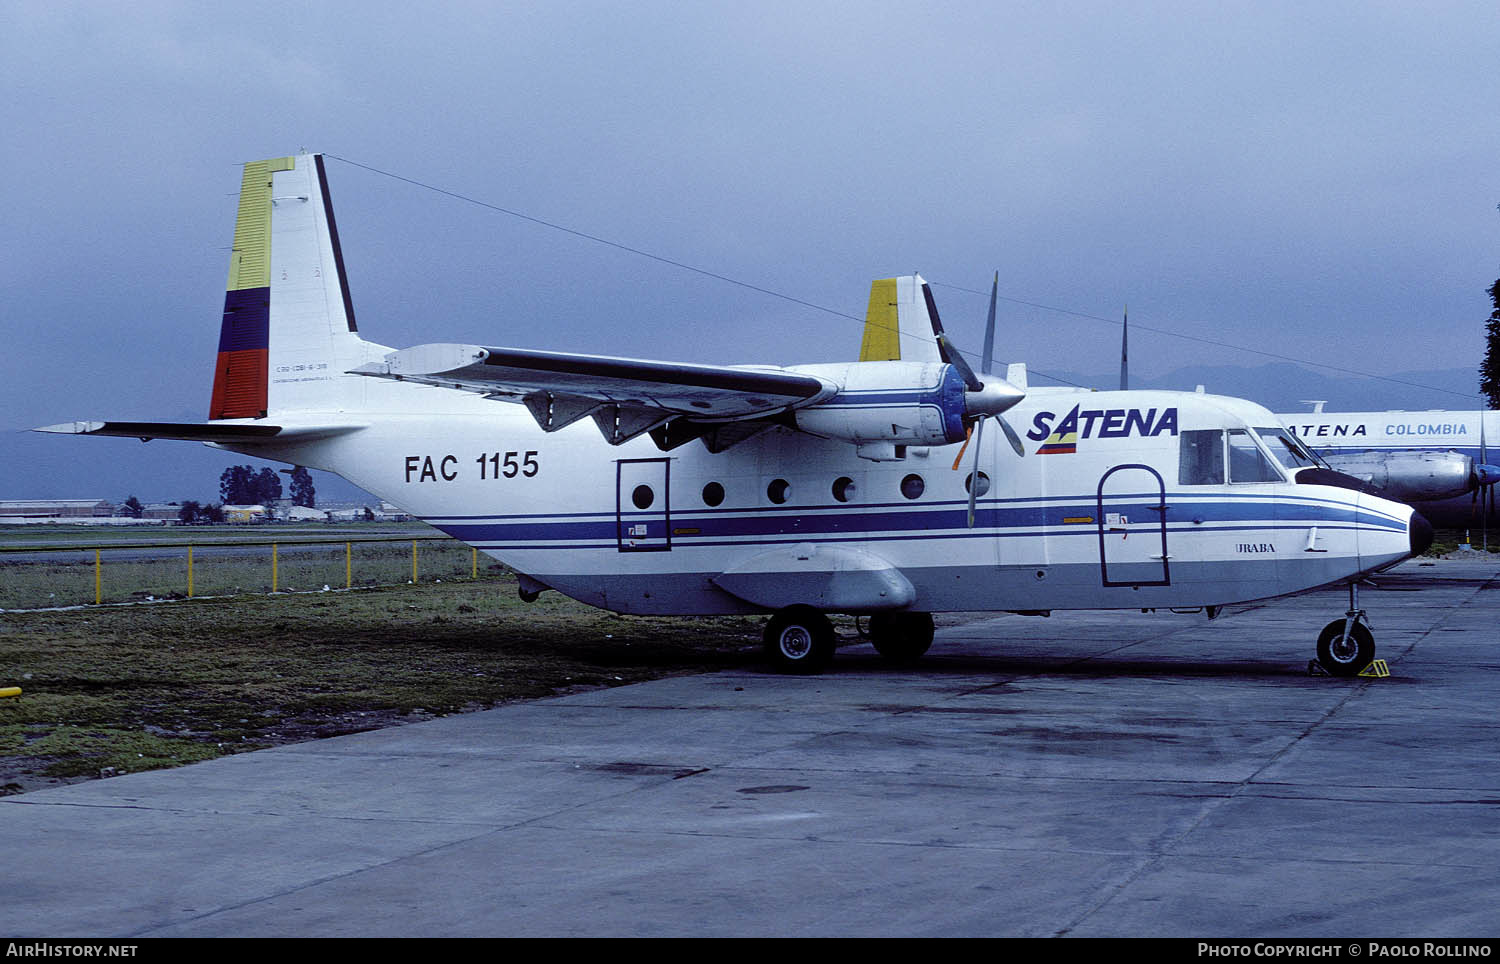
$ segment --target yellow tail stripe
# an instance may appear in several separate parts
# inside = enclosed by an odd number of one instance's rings
[[[872,282],[861,351],[859,361],[900,360],[899,324],[897,305],[897,278],[876,280]]]
[[[227,289],[231,291],[270,286],[270,271],[271,188],[273,172],[294,169],[294,157],[285,157],[245,163]]]

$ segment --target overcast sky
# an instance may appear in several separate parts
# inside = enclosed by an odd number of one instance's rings
[[[391,5],[301,2],[77,4],[9,0],[0,10],[0,127],[7,171],[0,183],[0,277],[5,335],[0,497],[94,495],[123,498],[83,464],[135,443],[21,436],[15,430],[82,417],[201,420],[206,414],[242,162],[312,149],[442,188],[862,318],[870,279],[921,270],[959,344],[979,347],[988,281],[1001,272],[1001,357],[1048,370],[1110,373],[1117,367],[1118,327],[1020,302],[1115,319],[1127,303],[1134,324],[1380,374],[1478,365],[1500,243],[1500,4],[1476,3],[576,3]],[[327,166],[362,336],[391,346],[458,341],[708,362],[793,364],[855,357],[860,323],[579,239],[332,159]],[[1265,358],[1139,330],[1132,330],[1131,370],[1147,376],[1194,363],[1262,364]],[[200,449],[183,463],[242,461]],[[152,443],[161,459],[188,443]]]

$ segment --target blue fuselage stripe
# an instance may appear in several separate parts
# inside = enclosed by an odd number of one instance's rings
[[[762,509],[673,510],[674,545],[748,543],[771,537],[768,541],[912,538],[899,533],[921,533],[921,538],[934,537],[945,530],[964,530],[958,536],[981,534],[988,538],[1098,533],[1098,502],[1074,497],[1067,503],[1016,505],[979,502],[973,528],[968,527],[966,502],[832,510],[822,507]],[[1332,528],[1364,528],[1402,532],[1407,523],[1383,514],[1335,504],[1279,500],[1191,502],[1170,497],[1165,521],[1169,531]],[[661,512],[630,512],[580,517],[559,516],[430,518],[426,520],[462,541],[486,545],[501,543],[518,546],[587,542],[614,546],[621,524],[662,521]],[[1156,496],[1109,496],[1106,508],[1126,515],[1134,527],[1156,520]]]

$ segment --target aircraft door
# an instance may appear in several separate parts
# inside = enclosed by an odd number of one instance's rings
[[[1159,473],[1148,465],[1128,464],[1112,468],[1101,478],[1097,492],[1097,513],[1101,575],[1103,586],[1145,586],[1170,584],[1164,481]]]
[[[617,461],[617,527],[619,551],[670,551],[669,459],[635,459]]]

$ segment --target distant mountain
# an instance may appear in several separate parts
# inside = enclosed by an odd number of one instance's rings
[[[1425,410],[1430,409],[1472,410],[1480,407],[1477,369],[1429,370],[1397,373],[1379,379],[1311,369],[1290,362],[1275,362],[1256,367],[1228,366],[1189,366],[1152,379],[1132,375],[1130,388],[1192,391],[1200,384],[1209,393],[1241,397],[1256,401],[1282,414],[1311,411],[1307,400],[1325,400],[1329,411]],[[1083,385],[1106,391],[1118,387],[1118,372],[1104,376],[1059,372],[1058,377]],[[1056,384],[1042,377],[1035,377],[1034,385]]]

